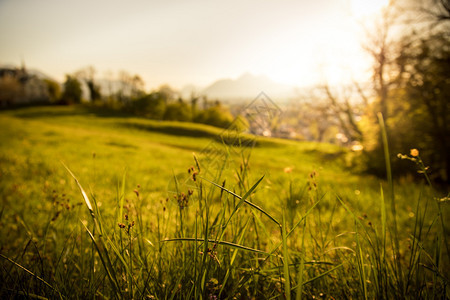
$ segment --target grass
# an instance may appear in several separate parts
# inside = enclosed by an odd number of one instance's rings
[[[78,298],[219,299],[386,298],[449,298],[447,232],[448,206],[444,196],[427,185],[408,181],[384,181],[352,171],[346,150],[332,145],[259,138],[254,147],[227,147],[231,150],[213,170],[204,151],[220,145],[220,130],[205,125],[147,120],[92,108],[74,107],[25,108],[0,112],[0,269],[0,298]]]

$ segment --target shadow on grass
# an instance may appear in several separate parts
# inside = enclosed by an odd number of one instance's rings
[[[208,138],[217,142],[238,147],[247,146],[252,143],[254,147],[262,147],[267,146],[272,147],[283,146],[277,141],[267,138],[256,137],[250,134],[240,134],[238,140],[235,136],[231,136],[227,133],[232,132],[225,129],[202,124],[182,122],[152,120],[145,118],[126,112],[100,107],[81,105],[39,105],[41,106],[14,107],[3,109],[13,113],[15,117],[26,119],[57,118],[91,116],[101,118],[105,118],[118,119],[117,125],[123,127],[133,129],[165,134],[175,136],[181,136],[199,138]]]
[[[140,130],[155,132],[171,135],[191,137],[206,138],[215,138],[218,132],[205,130],[204,128],[198,128],[191,126],[187,125],[177,124],[161,121],[160,122],[144,123],[129,121],[127,122],[120,122],[120,125],[124,127]]]
[[[180,136],[210,139],[218,143],[223,143],[226,145],[236,147],[247,147],[254,142],[254,146],[257,146],[261,144],[258,139],[251,135],[243,134],[238,137],[226,135],[226,130],[218,128],[210,128],[206,126],[189,123],[184,124],[171,122],[166,122],[162,121],[158,122],[146,123],[134,122],[131,121],[127,122],[123,122],[119,125],[129,128],[146,131],[159,133],[176,136]]]
[[[58,105],[48,105],[18,106],[5,109],[3,110],[13,112],[15,117],[31,119],[36,118],[61,117],[76,116],[80,116],[93,115],[97,117],[106,118],[126,118],[135,117],[132,114],[120,111],[118,111],[106,108],[97,107],[93,107],[78,105]]]

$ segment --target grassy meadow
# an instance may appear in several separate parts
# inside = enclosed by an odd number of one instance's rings
[[[253,147],[228,147],[236,151],[218,164],[218,173],[207,173],[210,167],[202,155],[211,145],[224,146],[217,138],[223,130],[200,124],[154,121],[84,106],[43,106],[0,111],[0,298],[66,299],[106,298],[143,299],[299,299],[449,298],[448,197],[428,185],[423,174],[411,174],[411,178],[394,178],[393,183],[359,173],[352,163],[353,153],[334,145],[264,138],[257,138]]]

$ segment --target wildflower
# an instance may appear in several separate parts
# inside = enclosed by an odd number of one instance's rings
[[[410,155],[414,157],[418,157],[419,156],[419,152],[418,150],[414,148],[415,149],[411,149],[410,151]]]

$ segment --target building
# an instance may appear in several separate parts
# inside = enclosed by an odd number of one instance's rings
[[[26,68],[23,66],[20,68],[0,68],[0,107],[4,107],[14,105],[18,105],[48,102],[49,100],[49,96],[47,86],[43,80],[37,76],[27,72]]]

